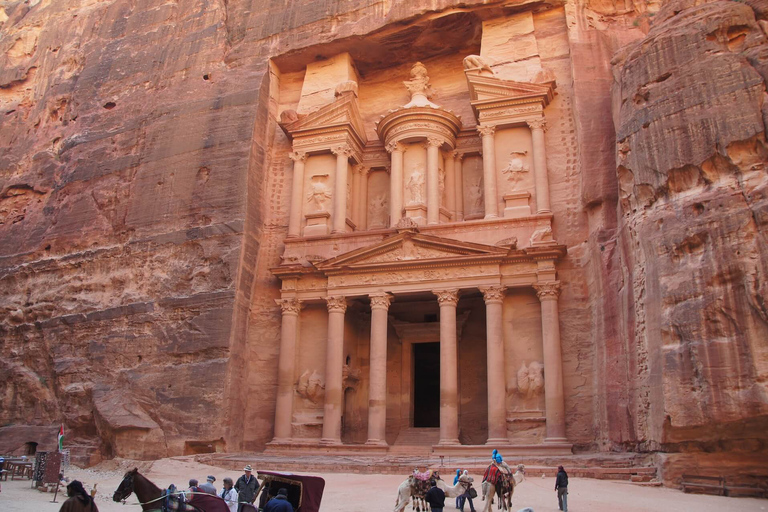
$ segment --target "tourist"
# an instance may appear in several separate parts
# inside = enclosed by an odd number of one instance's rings
[[[199,485],[199,489],[203,492],[205,492],[209,494],[216,495],[217,493],[215,486],[213,484],[216,479],[214,476],[209,475],[205,483]]]
[[[469,501],[470,511],[475,512],[475,509],[473,503],[473,497],[471,493],[472,487],[473,478],[468,475],[468,471],[464,470],[462,474],[459,478],[459,482],[463,484],[464,488],[464,493],[459,496],[460,500],[460,505],[458,508],[463,512],[465,504],[467,500]]]
[[[62,505],[59,512],[98,512],[98,508],[89,494],[85,490],[81,482],[77,480],[74,480],[67,485],[67,494],[69,497]]]
[[[457,469],[456,471],[456,475],[453,482],[453,486],[455,487],[459,481],[459,479],[461,475],[461,469]],[[456,496],[455,508],[460,510],[462,501],[461,496]]]
[[[227,477],[223,479],[223,488],[220,496],[225,502],[228,507],[230,512],[237,512],[238,508],[238,493],[233,487],[233,482],[231,478]]]
[[[269,500],[266,505],[263,512],[294,512],[293,506],[291,504],[287,499],[287,489],[281,488],[273,499]]]
[[[445,504],[445,493],[439,488],[438,488],[435,479],[430,481],[431,488],[426,494],[424,498],[431,507],[432,512],[442,512]]]
[[[244,469],[244,475],[240,476],[235,485],[234,488],[238,493],[240,505],[238,511],[242,512],[244,503],[251,504],[255,501],[257,491],[259,487],[258,480],[252,474],[253,469],[252,469],[251,465],[246,465]]]
[[[558,466],[558,472],[556,478],[555,486],[555,490],[557,493],[559,509],[564,512],[567,512],[568,476],[562,465]]]

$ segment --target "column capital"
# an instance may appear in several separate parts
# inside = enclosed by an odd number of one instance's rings
[[[336,146],[331,148],[331,152],[335,155],[340,156],[338,155],[344,156],[348,158],[353,155],[353,151],[348,144],[344,144]]]
[[[427,146],[438,147],[438,148],[443,145],[444,141],[442,138],[436,137],[428,137],[427,140]]]
[[[477,288],[483,293],[484,299],[486,304],[498,303],[502,303],[505,295],[506,286],[482,286]]]
[[[526,123],[531,130],[541,130],[546,131],[547,127],[546,121],[543,117],[537,119],[527,120]]]
[[[327,305],[328,312],[340,312],[344,313],[347,308],[346,296],[329,296],[325,298]]]
[[[275,303],[281,307],[282,313],[284,315],[292,314],[294,315],[298,315],[302,307],[301,301],[296,298],[289,298],[285,299],[275,299]]]
[[[495,126],[485,125],[481,125],[477,127],[477,130],[480,135],[484,137],[488,136],[492,136],[495,132],[496,127]]]
[[[371,169],[367,166],[362,164],[358,164],[353,167],[353,172],[362,176],[369,174]]]
[[[405,147],[402,143],[398,142],[389,142],[385,147],[385,148],[388,153],[392,153],[396,151],[398,151],[402,153],[405,152]]]
[[[288,154],[289,157],[292,161],[297,162],[302,162],[306,161],[308,154],[304,151],[293,151]]]
[[[459,298],[459,289],[448,289],[446,290],[433,290],[432,293],[437,296],[438,303],[442,306],[443,305],[453,305],[454,307],[457,305]]]
[[[386,293],[378,293],[376,294],[371,294],[369,295],[371,303],[371,309],[381,309],[388,310],[389,306],[394,298],[392,294]]]
[[[551,300],[557,300],[561,290],[560,283],[559,281],[553,281],[549,282],[545,282],[534,284],[533,286],[537,293],[537,295],[540,301]]]
[[[458,150],[454,150],[452,153],[452,155],[456,161],[461,161],[464,157],[464,153],[460,153]]]

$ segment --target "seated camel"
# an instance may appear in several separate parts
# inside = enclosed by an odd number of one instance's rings
[[[455,498],[463,494],[464,488],[462,484],[458,483],[454,486],[447,485],[440,477],[438,471],[432,471],[431,473],[419,472],[417,471],[406,479],[398,488],[398,496],[394,510],[394,512],[403,512],[411,499],[413,499],[413,507],[417,512],[428,511],[429,507],[424,498],[430,487],[430,479],[434,479],[439,487],[445,494],[447,498]],[[423,479],[425,475],[430,475],[426,480]]]
[[[482,485],[482,500],[486,501],[482,512],[491,512],[494,499],[494,495],[498,495],[500,502],[500,507],[504,510],[511,510],[511,501],[515,486],[523,481],[525,473],[524,464],[519,464],[514,474],[512,474],[511,469],[507,464],[502,462],[501,464],[493,463],[486,469]]]

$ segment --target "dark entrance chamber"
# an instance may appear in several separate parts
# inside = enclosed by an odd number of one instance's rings
[[[413,345],[414,376],[413,380],[414,386],[414,416],[413,427],[420,428],[432,428],[439,427],[440,413],[440,345],[437,341],[430,343],[417,343]]]

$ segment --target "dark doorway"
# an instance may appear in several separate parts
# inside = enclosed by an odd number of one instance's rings
[[[439,427],[440,413],[440,343],[434,342],[432,343],[419,343],[413,344],[414,377],[414,427],[430,428]]]

